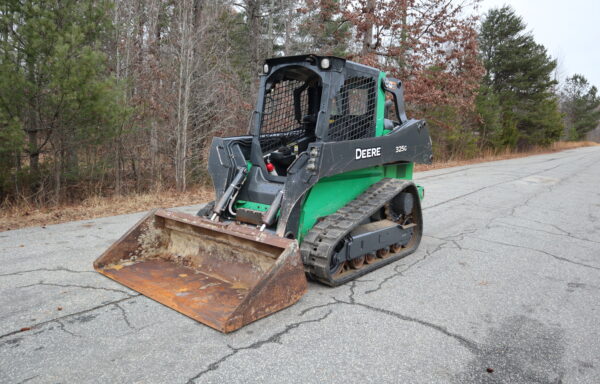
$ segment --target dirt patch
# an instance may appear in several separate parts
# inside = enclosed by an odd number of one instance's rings
[[[503,320],[499,326],[490,329],[487,337],[480,350],[476,352],[472,361],[452,380],[457,383],[562,383],[566,370],[563,358],[565,349],[564,344],[564,331],[561,327],[547,325],[535,319],[525,316],[513,316]]]

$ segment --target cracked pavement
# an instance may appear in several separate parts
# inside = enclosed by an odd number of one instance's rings
[[[414,179],[426,188],[424,237],[418,252],[336,289],[309,282],[309,291],[297,304],[226,336],[167,308],[92,271],[93,261],[145,213],[126,215],[0,232],[0,383],[87,382],[204,383],[241,382],[335,383],[340,382],[481,383],[577,383],[600,383],[600,147],[588,147],[563,152],[417,173]],[[178,208],[192,214],[199,206]]]

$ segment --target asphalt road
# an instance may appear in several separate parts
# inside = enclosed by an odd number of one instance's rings
[[[417,253],[335,290],[310,282],[309,292],[294,306],[225,336],[93,272],[92,261],[143,215],[139,213],[0,233],[0,383],[32,382],[142,382],[147,383],[228,382],[352,383],[356,382],[465,383],[473,382],[600,383],[600,147],[591,147],[551,154],[420,173],[415,177],[427,190],[424,204],[425,236]]]

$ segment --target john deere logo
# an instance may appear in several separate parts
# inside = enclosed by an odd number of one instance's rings
[[[375,147],[373,148],[365,148],[367,149],[356,148],[355,153],[355,157],[357,160],[362,159],[377,157],[381,156],[381,147]]]

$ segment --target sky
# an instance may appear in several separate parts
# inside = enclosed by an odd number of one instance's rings
[[[479,11],[483,14],[491,8],[499,7],[505,4],[511,6],[527,25],[527,29],[532,32],[536,42],[544,45],[552,57],[558,60],[558,68],[557,73],[561,82],[567,77],[577,73],[586,77],[590,83],[600,88],[600,0],[482,0]]]

